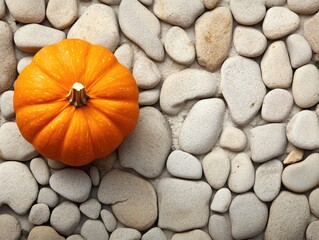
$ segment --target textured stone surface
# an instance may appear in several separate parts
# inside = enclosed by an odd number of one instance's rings
[[[60,29],[64,29],[74,23],[78,16],[78,2],[75,0],[70,0],[66,1],[62,0],[50,0],[48,3],[46,10],[46,16],[50,22],[55,28]]]
[[[15,20],[19,22],[26,23],[39,23],[43,21],[45,17],[45,0],[34,1],[32,0],[5,0],[7,6],[10,13]]]
[[[110,236],[110,240],[124,239],[127,240],[137,240],[141,239],[141,233],[135,229],[129,228],[120,227],[116,229],[115,229]]]
[[[310,194],[309,197],[309,202],[311,213],[318,218],[319,216],[319,188],[314,189]]]
[[[261,21],[262,21],[266,13],[266,8],[263,1],[247,0],[239,0],[241,1],[235,0],[230,0],[230,8],[235,19],[238,23],[245,25],[252,25],[256,24]]]
[[[246,136],[244,132],[238,128],[232,127],[225,127],[222,132],[221,136],[220,137],[220,146],[231,151],[239,151],[243,150],[246,146],[247,142],[247,140]]]
[[[198,229],[187,232],[181,233],[176,233],[172,236],[171,240],[192,240],[196,239],[203,240],[212,240],[210,236],[205,232],[201,230]]]
[[[21,232],[21,227],[17,219],[14,217],[8,214],[1,214],[0,217],[0,230],[1,234],[0,239],[7,240],[15,240],[19,239]]]
[[[161,74],[158,68],[154,62],[149,59],[145,57],[140,57],[135,61],[133,69],[133,75],[139,88],[142,89],[151,89],[157,86],[159,83],[161,79]]]
[[[1,113],[3,117],[9,120],[15,117],[15,113],[13,105],[13,97],[14,91],[10,90],[6,91],[0,96],[0,105]]]
[[[210,216],[208,228],[210,234],[213,239],[214,240],[233,240],[231,232],[231,223],[228,215],[224,215],[214,214]]]
[[[301,35],[299,34],[292,34],[286,38],[286,43],[290,59],[291,65],[293,68],[297,68],[302,66],[308,63],[311,59],[312,55],[312,51],[310,46],[306,39]]]
[[[311,47],[314,52],[317,53],[319,52],[319,41],[318,43],[319,33],[318,29],[319,21],[319,13],[316,14],[306,21],[305,20],[304,27],[304,35]]]
[[[222,213],[227,212],[232,199],[231,198],[231,193],[229,189],[227,188],[222,188],[218,190],[214,196],[213,200],[210,207],[211,210],[217,212]]]
[[[287,2],[289,9],[299,14],[311,14],[316,13],[319,9],[319,1],[317,0],[305,0],[301,2],[297,0],[287,0]]]
[[[109,239],[109,235],[105,228],[103,223],[99,220],[88,220],[82,225],[81,230],[81,235],[87,240],[107,240]]]
[[[64,240],[65,238],[58,234],[52,227],[48,226],[39,226],[32,228],[28,236],[28,240],[39,240],[43,239],[58,240]]]

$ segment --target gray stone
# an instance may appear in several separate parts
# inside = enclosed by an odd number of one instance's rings
[[[33,56],[27,56],[29,57],[25,57],[21,59],[20,59],[17,65],[17,69],[18,73],[21,73],[24,68],[32,62],[33,58]]]
[[[265,5],[263,1],[247,0],[239,0],[241,1],[235,0],[230,0],[230,8],[235,19],[238,23],[245,25],[253,25],[258,23],[263,20],[264,17],[266,13],[266,9]]]
[[[196,239],[205,240],[212,240],[212,238],[205,232],[202,230],[196,229],[191,231],[180,233],[176,233],[172,236],[171,240],[192,240]]]
[[[95,199],[90,199],[80,205],[79,208],[80,210],[83,214],[91,219],[97,219],[99,217],[101,209],[101,204]]]
[[[297,68],[302,66],[308,63],[311,59],[312,55],[312,51],[310,46],[306,39],[301,35],[299,34],[293,34],[289,36],[288,36],[286,40],[286,43],[290,59],[291,65],[293,68]]]
[[[91,166],[90,169],[89,173],[92,183],[93,186],[97,187],[99,185],[100,181],[100,174],[99,169],[95,166]]]
[[[126,67],[130,70],[132,69],[134,54],[132,47],[128,44],[122,44],[122,45],[118,47],[114,53],[114,55],[120,63]]]
[[[110,237],[110,240],[119,240],[117,239],[126,240],[140,240],[141,238],[141,233],[135,229],[129,228],[120,227],[120,228],[115,229],[112,233]]]
[[[294,0],[287,0],[287,2],[289,9],[299,14],[312,14],[316,13],[319,9],[319,1],[317,0],[305,0],[301,2],[302,1]]]
[[[314,221],[309,224],[306,231],[306,239],[309,240],[315,240],[319,239],[319,220],[315,221]]]
[[[46,161],[42,158],[35,158],[31,160],[30,165],[30,169],[35,178],[39,184],[43,185],[47,185],[49,182],[50,175],[50,171]]]
[[[41,225],[45,223],[49,220],[50,216],[50,210],[47,204],[39,203],[34,205],[33,205],[30,211],[28,220],[29,220],[30,223],[36,225]]]
[[[141,240],[155,240],[153,239],[160,240],[167,240],[167,239],[163,231],[158,227],[155,227],[153,228],[148,231],[142,236]]]
[[[310,194],[309,197],[309,202],[311,213],[318,218],[319,218],[319,188],[314,189]]]
[[[211,215],[209,221],[208,228],[210,235],[213,239],[214,240],[233,240],[231,232],[231,223],[228,215],[224,215],[215,214]]]
[[[5,0],[0,0],[0,19],[2,19],[6,14],[6,9]]]
[[[214,196],[213,200],[210,207],[211,210],[216,212],[223,213],[224,213],[229,210],[228,209],[230,205],[232,199],[231,198],[231,193],[229,189],[227,188],[222,188],[218,190]]]
[[[107,231],[109,232],[113,232],[115,229],[117,224],[117,220],[111,211],[105,210],[107,209],[102,209],[100,213],[101,217],[102,220],[104,224]]]
[[[57,192],[56,194],[51,188],[41,188],[38,195],[37,202],[38,203],[43,203],[47,205],[51,208],[55,207],[58,203],[59,199],[58,198]]]
[[[13,103],[13,97],[14,91],[10,90],[3,92],[1,96],[0,97],[0,107],[2,116],[8,120],[9,120],[15,117],[15,113]]]
[[[160,94],[160,90],[157,88],[155,89],[154,89],[142,91],[139,93],[139,97],[138,101],[140,106],[146,106],[153,105],[158,102]]]
[[[159,83],[161,79],[161,74],[156,64],[152,61],[146,57],[140,57],[135,61],[133,69],[133,75],[139,88],[142,89],[151,89],[157,86]]]
[[[55,28],[60,29],[64,29],[70,26],[70,25],[74,23],[78,16],[78,2],[75,0],[70,0],[66,1],[62,0],[50,0],[48,3],[46,11],[46,16],[50,22]]]
[[[307,40],[311,47],[313,52],[318,53],[319,51],[319,42],[317,41],[319,37],[319,32],[317,29],[317,28],[319,24],[319,13],[317,13],[309,19],[307,19],[304,23],[304,36]]]
[[[85,221],[81,228],[81,235],[87,240],[107,240],[109,239],[109,235],[105,228],[103,223],[99,220],[88,220],[86,221]]]
[[[10,13],[15,20],[22,23],[39,23],[43,21],[45,17],[45,0],[34,1],[32,0],[5,0],[6,4],[7,7]]]
[[[28,236],[28,240],[40,240],[44,239],[57,240],[65,240],[65,238],[58,234],[55,230],[55,229],[49,226],[38,226],[33,228],[32,229]]]
[[[5,240],[18,240],[20,236],[21,232],[21,228],[19,223],[17,219],[14,217],[8,214],[1,214],[0,217],[0,230],[1,234],[0,239]]]

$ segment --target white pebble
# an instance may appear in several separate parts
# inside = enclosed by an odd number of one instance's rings
[[[230,8],[235,19],[238,23],[245,25],[253,25],[258,23],[263,20],[264,17],[266,13],[266,8],[263,1],[247,0],[239,0],[241,1],[235,0],[230,0]]]
[[[319,239],[319,221],[317,220],[318,221],[314,221],[309,224],[306,231],[306,239],[309,240],[315,240]]]
[[[220,0],[204,0],[202,1],[205,7],[205,8],[210,9],[211,9],[215,8],[217,4],[218,4]]]
[[[196,239],[205,240],[212,240],[210,236],[205,232],[204,231],[199,229],[195,229],[187,232],[180,233],[176,233],[172,236],[171,240],[192,240]]]
[[[157,227],[155,227],[151,229],[144,234],[143,235],[141,239],[142,240],[155,240],[153,239],[160,240],[167,240],[167,239],[164,233],[161,228]]]
[[[6,14],[6,9],[5,0],[0,0],[0,19],[2,19]]]
[[[140,106],[148,106],[153,105],[157,102],[158,102],[160,94],[160,90],[157,88],[155,89],[145,90],[139,93],[139,97],[138,101]]]
[[[2,116],[8,120],[9,120],[15,117],[15,113],[13,103],[13,99],[14,91],[10,90],[3,92],[1,96],[0,97],[0,107]]]
[[[241,151],[246,148],[247,140],[245,133],[241,130],[239,128],[233,127],[225,127],[222,132],[220,138],[220,146],[231,151]]]
[[[7,6],[10,13],[15,20],[22,23],[39,23],[43,21],[45,17],[45,0],[40,0],[36,1],[30,0],[5,0]]]
[[[90,199],[85,202],[80,204],[79,208],[80,210],[83,214],[91,219],[97,219],[99,217],[101,209],[101,204],[95,199]]]
[[[128,44],[123,44],[119,47],[118,47],[114,53],[114,55],[120,63],[126,67],[130,70],[132,69],[133,63],[134,53],[132,47]]]
[[[47,185],[49,182],[50,175],[50,171],[48,166],[46,162],[43,158],[35,158],[31,160],[30,165],[30,169],[35,178],[39,184],[43,185]]]
[[[78,234],[73,234],[75,235],[70,235],[70,236],[65,239],[67,240],[85,240],[82,236]]]
[[[309,202],[311,213],[318,218],[319,218],[319,188],[314,189],[310,194],[309,197]]]
[[[113,213],[105,209],[102,209],[100,213],[101,217],[102,220],[105,226],[105,227],[108,232],[113,232],[115,229],[117,224],[117,220],[113,214]]]
[[[231,223],[228,214],[226,215],[214,214],[210,216],[208,228],[210,234],[213,239],[214,240],[233,240],[231,233]]]
[[[121,0],[99,0],[99,1],[108,5],[116,5],[120,4]]]
[[[154,62],[149,59],[145,57],[141,57],[135,61],[133,69],[133,75],[139,88],[144,89],[149,89],[153,88],[157,86],[161,79],[161,74],[157,66]]]
[[[319,36],[319,31],[317,31],[317,28],[319,24],[319,13],[318,13],[313,16],[305,21],[304,24],[303,31],[304,29],[304,35],[311,47],[314,52],[317,53],[319,52],[319,44],[318,40]]]
[[[17,65],[17,69],[18,73],[21,73],[24,68],[32,62],[33,58],[33,56],[28,56],[30,57],[25,57],[20,60]]]
[[[57,193],[55,192],[50,188],[41,188],[38,195],[37,202],[38,203],[43,203],[47,205],[51,208],[55,207],[58,203],[59,199]]]
[[[293,34],[289,36],[288,36],[286,40],[286,43],[290,59],[291,65],[293,68],[297,68],[309,63],[312,57],[312,51],[310,46],[306,39],[301,35],[299,34]]]
[[[100,182],[100,174],[99,169],[95,166],[91,166],[90,168],[90,172],[89,172],[93,187],[94,186],[98,186]]]
[[[231,197],[231,193],[229,189],[227,188],[220,188],[216,193],[210,206],[210,209],[213,211],[221,213],[224,213],[229,210],[228,209],[231,203],[232,198]]]
[[[62,0],[49,0],[46,11],[46,15],[48,19],[53,26],[58,29],[64,29],[70,26],[70,25],[74,23],[78,16],[78,2],[75,0],[70,0],[66,1]]]
[[[265,4],[267,8],[270,8],[276,6],[281,6],[285,4],[287,0],[265,0]]]
[[[28,219],[31,224],[37,225],[41,225],[45,223],[49,220],[50,216],[50,210],[47,204],[39,203],[34,205],[33,205],[30,211]]]
[[[117,239],[126,240],[140,240],[142,235],[141,234],[140,232],[132,228],[127,228],[121,227],[116,229],[115,229],[110,236],[110,240],[119,240]]]
[[[297,13],[298,14],[312,14],[316,13],[319,9],[319,1],[317,0],[303,0],[302,2],[297,0],[287,0],[287,2],[289,9]]]
[[[14,216],[7,214],[1,214],[0,217],[0,225],[1,239],[6,240],[18,240],[21,234],[21,227],[19,222]]]
[[[81,230],[81,235],[87,240],[107,240],[109,239],[109,235],[105,228],[103,223],[99,220],[88,220],[82,225]]]

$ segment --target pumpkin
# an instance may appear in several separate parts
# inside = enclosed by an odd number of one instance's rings
[[[93,45],[85,41],[77,39],[67,39],[55,44],[44,47],[35,55],[31,63],[18,76],[14,89],[14,107],[16,114],[16,122],[23,137],[32,144],[39,153],[45,157],[56,160],[68,165],[77,166],[87,164],[95,159],[103,157],[114,151],[128,134],[133,130],[137,123],[139,110],[138,101],[138,88],[132,75],[128,69],[119,63],[113,54],[107,49],[98,45]]]

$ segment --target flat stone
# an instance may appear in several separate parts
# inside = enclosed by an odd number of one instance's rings
[[[279,193],[281,186],[281,175],[283,170],[283,166],[281,162],[281,161],[275,159],[262,164],[257,168],[254,186],[254,191],[258,198],[263,201],[265,202],[269,202],[275,199]]]
[[[306,0],[302,2],[301,2],[297,0],[287,0],[288,8],[298,14],[312,14],[316,13],[319,9],[319,1],[317,0]]]
[[[43,21],[45,17],[45,0],[34,1],[32,0],[5,0],[6,4],[7,7],[10,13],[15,20],[22,23],[39,23]]]
[[[283,7],[271,7],[266,13],[266,15],[264,19],[262,27],[264,34],[268,39],[272,40],[281,38],[295,31],[299,27],[300,23],[300,19],[298,15],[287,8]]]
[[[314,240],[319,239],[319,220],[315,221],[314,221],[309,224],[306,231],[306,239],[309,240]]]
[[[290,190],[298,193],[302,193],[307,191],[313,188],[319,184],[319,153],[314,153],[309,155],[306,159],[300,162],[293,164],[289,165],[283,170],[282,177],[282,181],[285,187]]]
[[[17,219],[13,216],[8,214],[1,214],[0,217],[0,228],[1,236],[0,238],[4,240],[18,240],[20,236],[21,233],[21,229],[20,224]]]
[[[230,190],[236,193],[242,193],[247,191],[252,188],[254,184],[255,176],[254,167],[250,158],[246,153],[243,152],[238,154],[232,159],[231,164],[231,168],[228,180],[228,186]]]
[[[284,154],[287,146],[286,130],[286,125],[282,123],[273,123],[271,124],[267,124],[253,128],[250,133],[251,133],[250,137],[251,157],[254,162],[261,163],[267,161],[283,154]]]
[[[126,67],[130,70],[132,69],[133,63],[134,53],[132,47],[128,44],[122,44],[122,45],[118,47],[114,53],[114,55],[120,63]]]
[[[238,128],[229,126],[230,127],[225,127],[222,132],[220,138],[220,145],[221,147],[229,150],[232,151],[238,152],[244,150],[247,144],[247,140],[246,136],[244,132]]]
[[[24,68],[32,62],[33,58],[33,56],[27,56],[29,57],[25,57],[21,59],[20,59],[17,65],[17,69],[18,73],[21,73]]]
[[[140,106],[148,106],[153,105],[158,102],[160,94],[160,90],[157,88],[155,89],[145,90],[139,93],[139,97],[138,101]]]
[[[46,11],[46,16],[50,22],[55,28],[60,29],[64,29],[68,27],[72,24],[74,23],[78,16],[78,4],[76,0],[71,0],[67,1],[61,0],[50,0],[48,3]]]
[[[228,215],[212,214],[209,220],[209,222],[208,229],[211,237],[215,240],[233,240],[231,233],[231,223]]]
[[[104,224],[107,231],[109,232],[113,232],[116,228],[117,224],[117,220],[111,211],[109,211],[106,209],[102,209],[100,213],[101,217],[102,220]]]
[[[0,60],[1,63],[0,68],[0,83],[1,81],[0,89],[0,93],[1,93],[7,90],[12,86],[14,81],[16,77],[16,67],[17,63],[15,55],[14,46],[12,41],[13,37],[12,31],[8,24],[4,21],[0,21],[0,30],[1,34],[0,43],[0,53],[1,51]]]
[[[3,204],[7,204],[12,210],[18,214],[22,215],[26,213],[30,208],[37,197],[38,191],[38,186],[36,181],[26,165],[19,162],[12,161],[8,161],[0,164],[0,190],[1,188],[0,197],[0,206]]]
[[[228,209],[230,205],[232,199],[231,198],[231,193],[229,189],[227,188],[220,188],[216,193],[211,204],[210,209],[213,211],[221,213],[224,213],[229,210]]]
[[[30,169],[33,175],[39,184],[43,185],[47,185],[49,182],[50,175],[50,171],[46,161],[42,158],[35,158],[31,160],[30,165]]]
[[[45,46],[55,44],[66,38],[66,36],[64,32],[53,28],[37,24],[28,24],[21,27],[15,32],[14,37],[14,41],[17,47],[21,50],[25,52],[31,53],[35,53],[36,52]]]
[[[309,19],[304,22],[304,27],[303,25],[304,33],[304,37],[306,38],[312,49],[315,53],[319,53],[319,41],[318,43],[319,33],[318,29],[319,21],[319,13],[317,13]]]
[[[319,71],[315,65],[311,64],[307,64],[299,68],[295,71],[293,80],[292,89],[292,93],[294,100],[294,101],[299,107],[304,108],[309,108],[315,105],[319,102]]]
[[[198,18],[195,23],[195,43],[197,58],[199,64],[204,67],[208,70],[213,72],[217,70],[221,65],[228,55],[231,46],[232,36],[232,30],[233,22],[231,13],[229,9],[225,7],[220,7],[205,13]]]
[[[170,28],[166,34],[165,39],[164,46],[167,53],[175,62],[185,65],[189,65],[194,61],[195,57],[195,49],[194,45],[192,41],[185,31],[182,28],[175,26],[171,28]]]
[[[101,45],[107,48],[114,53],[120,41],[118,24],[115,12],[112,8],[103,4],[93,4],[88,7],[80,18],[73,24],[68,33],[67,38],[76,38],[80,39],[85,40],[93,44]]]
[[[115,229],[112,233],[110,237],[110,240],[115,240],[119,239],[124,240],[140,240],[141,238],[141,233],[135,229],[129,228],[120,227],[120,228]]]
[[[230,161],[226,153],[223,149],[219,148],[217,148],[208,154],[203,158],[202,163],[204,174],[207,181],[214,189],[218,189],[222,188],[225,184],[228,178],[230,171]]]
[[[100,174],[99,169],[95,166],[94,165],[90,167],[89,173],[92,183],[93,186],[97,187],[99,185],[100,181]]]
[[[67,168],[56,172],[51,175],[49,182],[51,188],[59,194],[65,198],[78,203],[83,202],[87,200],[89,196],[91,188],[91,180],[89,176],[82,170],[74,168]]]
[[[73,203],[68,201],[64,201],[55,207],[52,211],[50,219],[50,223],[53,228],[58,232],[63,235],[67,236],[72,234],[79,223],[80,222],[81,214],[77,206]]]
[[[289,153],[285,159],[284,159],[283,163],[286,164],[290,164],[298,162],[302,160],[303,159],[304,151],[301,149],[296,148],[294,149],[290,152]]]
[[[303,240],[306,228],[310,219],[310,214],[308,201],[306,196],[301,194],[296,194],[286,191],[282,191],[276,199],[272,203],[270,209],[268,223],[265,232],[264,240],[279,239],[286,239]]]
[[[209,203],[212,193],[211,187],[206,182],[200,181],[183,180],[171,178],[164,178],[159,181],[157,188],[159,211],[158,226],[161,228],[179,232],[189,230],[196,228],[201,228],[207,225],[209,216]]]
[[[109,239],[109,235],[105,228],[103,223],[99,220],[92,220],[88,219],[90,220],[85,221],[81,228],[81,235],[87,240],[107,240]]]
[[[295,114],[290,120],[287,125],[286,132],[287,137],[289,142],[290,142],[295,146],[299,148],[307,150],[311,150],[315,149],[319,147],[319,123],[318,118],[315,112],[316,111],[304,110]]]
[[[161,74],[156,64],[151,60],[146,57],[140,57],[135,61],[133,69],[133,75],[139,88],[142,89],[151,89],[157,86],[159,83],[161,79]]]
[[[142,236],[141,240],[155,240],[153,239],[160,240],[167,240],[167,239],[164,233],[161,229],[162,228],[156,227],[153,228],[148,231]]]
[[[214,146],[218,140],[221,133],[224,116],[224,113],[226,108],[224,102],[220,99],[214,98],[216,99],[206,99],[198,101],[192,108],[184,121],[180,131],[179,138],[179,142],[181,149],[187,152],[194,154],[203,154],[209,152]]]
[[[3,92],[1,96],[0,97],[0,105],[1,113],[3,117],[9,120],[15,117],[15,113],[13,105],[13,97],[14,91],[10,90]]]
[[[176,233],[172,236],[171,240],[192,240],[196,239],[205,240],[212,240],[212,238],[205,232],[201,230],[197,229],[191,231],[182,233]]]
[[[227,103],[230,113],[231,118],[236,124],[241,125],[245,125],[249,123],[259,111],[262,104],[263,99],[266,93],[266,89],[263,83],[259,66],[256,62],[250,59],[238,56],[236,56],[227,59],[224,63],[221,69],[221,90],[224,97]]]
[[[195,0],[191,1],[185,0],[181,0],[177,1],[173,0],[155,0],[153,8],[154,14],[160,19],[170,24],[179,26],[183,28],[187,28],[191,26],[197,17],[204,12],[204,6],[200,0]]]
[[[146,177],[153,178],[160,175],[165,165],[166,160],[171,148],[172,138],[170,128],[162,113],[155,108],[151,107],[145,107],[140,110],[139,119],[137,125],[134,130],[123,142],[120,146],[118,151],[120,163],[121,163],[123,167],[133,168],[137,172]]]
[[[274,89],[270,91],[269,91],[264,98],[261,111],[261,115],[263,119],[269,122],[281,122],[285,120],[289,115],[293,106],[294,103],[293,98],[290,92],[286,90],[282,89]]]
[[[169,173],[174,176],[177,177],[188,179],[200,179],[202,176],[202,166],[198,159],[192,155],[186,152],[184,152],[180,150],[175,150],[168,156],[166,164],[166,167]]]
[[[297,68],[309,63],[312,57],[312,51],[310,46],[306,39],[301,35],[299,34],[293,34],[289,36],[288,36],[286,40],[286,43],[290,59],[291,65],[293,68]]]
[[[91,219],[97,219],[99,217],[101,209],[101,204],[95,199],[90,199],[85,202],[81,204],[79,208],[80,210],[83,214]]]
[[[234,32],[233,43],[236,50],[239,55],[247,57],[253,57],[251,58],[257,57],[263,54],[267,46],[267,40],[265,36],[259,31],[256,29],[252,27],[237,26]]]
[[[45,188],[45,187],[40,189],[37,200],[37,203],[43,203],[47,205],[51,208],[53,208],[57,205],[59,200],[58,197],[57,193],[55,192],[50,188]]]
[[[49,220],[50,216],[50,210],[47,204],[39,203],[34,205],[33,205],[30,211],[28,220],[29,220],[30,223],[36,225],[41,225],[45,223]]]
[[[253,25],[258,23],[263,20],[264,17],[266,13],[266,9],[265,5],[263,1],[247,0],[240,0],[242,1],[235,0],[231,0],[230,3],[230,8],[233,15],[236,21],[241,24],[246,25]]]
[[[157,200],[155,191],[152,185],[145,180],[141,178],[128,173],[117,170],[112,170],[103,177],[98,190],[98,200],[104,204],[111,204],[113,213],[118,220],[126,226],[142,231],[151,227],[157,218]]]
[[[314,189],[310,194],[309,197],[309,202],[311,213],[318,218],[319,218],[319,188]]]
[[[237,195],[233,200],[230,206],[229,210],[229,214],[231,222],[232,230],[232,236],[236,239],[245,239],[253,237],[261,233],[265,228],[267,223],[268,215],[268,209],[266,204],[260,201],[254,193],[249,192],[244,194]]]
[[[58,240],[65,240],[65,238],[58,234],[52,227],[48,226],[39,226],[32,228],[28,236],[28,240],[39,240],[43,239]]]
[[[289,58],[288,52],[284,42],[282,41],[276,41],[269,45],[261,61],[261,65],[262,77],[264,83],[267,87],[272,89],[275,88],[287,88],[291,86],[293,73]]]
[[[165,79],[161,89],[160,98],[160,105],[162,110],[166,113],[172,115],[176,115],[182,110],[184,106],[186,101],[190,100],[210,97],[214,96],[217,92],[217,80],[218,76],[209,72],[204,70],[190,69],[186,69],[172,74]]]
[[[161,28],[159,20],[144,6],[139,1],[135,0],[122,0],[120,5],[118,14],[119,18],[119,22],[122,32],[142,49],[144,50],[147,55],[151,58],[156,61],[163,61],[165,55],[163,46],[159,38]]]
[[[5,0],[0,0],[0,19],[2,19],[6,14],[6,9]]]

